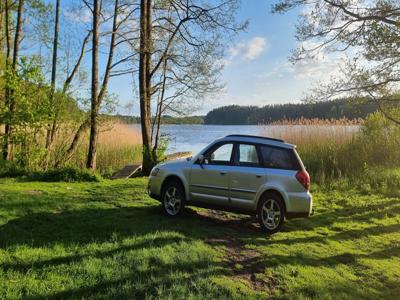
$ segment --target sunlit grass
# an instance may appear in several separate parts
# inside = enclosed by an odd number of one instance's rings
[[[363,196],[351,189],[323,191],[313,190],[315,209],[315,215],[308,219],[298,219],[287,222],[281,232],[269,237],[239,219],[235,221],[230,217],[222,219],[198,213],[189,208],[181,217],[174,219],[163,216],[158,202],[149,198],[146,193],[147,180],[143,178],[126,180],[104,180],[100,183],[65,183],[19,182],[13,179],[0,179],[0,296],[5,299],[41,299],[46,298],[101,299],[264,299],[270,297],[277,299],[396,299],[400,292],[400,199],[371,194]],[[230,243],[210,244],[209,239]]]

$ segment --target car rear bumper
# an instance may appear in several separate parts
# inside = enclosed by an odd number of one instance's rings
[[[313,201],[312,196],[309,192],[305,192],[303,193],[288,193],[287,195],[286,210],[286,215],[288,218],[307,217],[313,214]]]

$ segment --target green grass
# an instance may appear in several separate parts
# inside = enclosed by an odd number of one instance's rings
[[[65,183],[19,182],[13,179],[0,179],[0,299],[27,298],[33,299],[50,298],[138,298],[186,299],[263,298],[267,296],[277,299],[398,299],[400,292],[400,198],[375,195],[362,195],[354,191],[315,191],[315,215],[310,218],[289,221],[281,232],[269,237],[259,232],[247,218],[229,214],[210,215],[210,211],[189,209],[178,220],[162,216],[158,203],[145,195],[146,179],[138,178],[129,180],[103,181],[99,183]]]

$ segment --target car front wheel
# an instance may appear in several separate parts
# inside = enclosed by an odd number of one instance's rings
[[[279,231],[284,221],[284,208],[283,203],[281,198],[273,193],[266,193],[262,198],[259,204],[258,209],[258,218],[261,228],[268,233],[271,234]]]
[[[165,214],[169,216],[176,216],[180,214],[184,207],[184,202],[185,198],[184,194],[184,190],[181,183],[176,180],[171,180],[164,185],[162,196],[162,204]]]

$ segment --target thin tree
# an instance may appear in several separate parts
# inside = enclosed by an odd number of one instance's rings
[[[3,148],[3,159],[7,160],[9,156],[9,149],[10,139],[12,135],[13,127],[12,125],[13,121],[13,116],[15,109],[16,102],[13,96],[12,90],[7,85],[6,92],[6,107],[8,110],[9,115],[8,120],[5,126],[5,130]],[[18,59],[19,57],[19,48],[22,31],[22,17],[24,4],[24,0],[19,0],[18,2],[16,27],[15,31],[13,51],[12,63],[10,72],[14,75],[16,75]],[[7,50],[7,58],[10,54],[10,48],[8,45]],[[8,4],[6,10],[7,16],[9,13],[9,9]],[[7,23],[6,27],[11,26],[8,20],[5,22]],[[7,34],[9,34],[9,27],[7,30]],[[9,38],[7,38],[7,42],[9,42]]]
[[[90,128],[89,147],[86,165],[87,168],[92,169],[96,169],[96,162],[97,140],[98,129],[97,126],[97,120],[99,111],[98,94],[98,58],[99,36],[100,0],[94,0],[92,14],[93,14],[92,33],[92,54],[91,87],[91,97]]]
[[[126,19],[124,19],[118,22],[119,0],[115,0],[113,12],[111,38],[110,36],[108,58],[103,80],[99,92],[98,69],[98,55],[99,37],[100,7],[98,1],[96,0],[93,6],[93,30],[92,53],[92,75],[91,98],[90,127],[89,147],[87,159],[86,167],[90,169],[96,169],[96,159],[97,143],[98,129],[99,121],[98,123],[99,112],[102,101],[106,95],[108,84],[111,74],[112,69],[121,62],[125,60],[124,58],[117,62],[113,62],[115,50],[117,44],[116,39],[118,29]]]
[[[140,104],[141,126],[143,149],[143,172],[148,175],[155,162],[153,158],[152,151],[151,124],[151,93],[150,95],[151,79],[150,73],[151,65],[151,34],[152,32],[151,27],[152,21],[151,17],[152,7],[152,0],[141,0],[140,13],[140,47],[139,70],[139,90]]]
[[[57,69],[57,62],[58,46],[59,24],[60,0],[56,0],[55,17],[54,31],[53,44],[52,63],[51,78],[50,103],[54,107],[58,106],[54,102],[55,89]],[[47,131],[46,142],[46,149],[49,149],[52,142],[53,142],[56,130],[57,114],[57,108],[54,116],[53,117],[53,122],[49,127]]]

